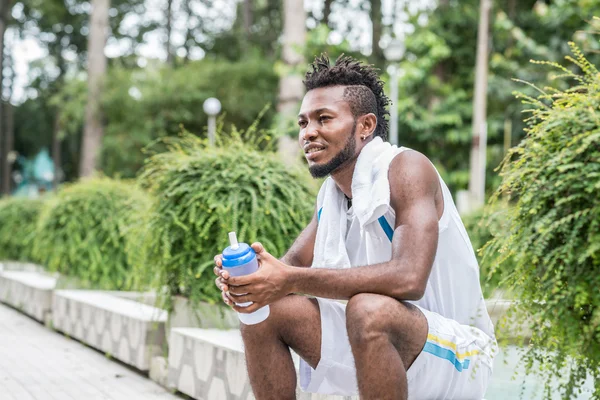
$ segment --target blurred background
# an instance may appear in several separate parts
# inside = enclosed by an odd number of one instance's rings
[[[386,93],[393,98],[392,125],[397,125],[397,143],[422,151],[433,160],[455,194],[469,188],[471,202],[459,200],[462,208],[483,203],[483,186],[489,194],[500,182],[494,171],[507,150],[523,138],[523,107],[512,91],[530,89],[512,78],[538,82],[547,78],[548,70],[531,63],[531,59],[557,61],[568,53],[568,42],[574,40],[595,61],[600,45],[588,32],[594,31],[592,15],[600,15],[600,3],[593,0],[304,0],[22,0],[0,1],[0,44],[2,48],[2,99],[0,117],[1,193],[32,196],[98,170],[108,177],[134,178],[143,164],[143,148],[157,138],[178,134],[183,129],[206,138],[209,117],[202,106],[207,98],[217,98],[221,106],[217,118],[222,127],[248,128],[267,105],[258,123],[261,128],[271,129],[282,138],[279,151],[286,153],[286,137],[296,138],[295,116],[304,93],[301,82],[309,62],[322,51],[334,58],[344,53],[376,65],[387,84]]]

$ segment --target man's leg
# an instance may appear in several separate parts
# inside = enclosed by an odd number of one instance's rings
[[[347,304],[346,313],[346,322],[348,335],[355,361],[359,391],[362,400],[381,399],[406,399],[408,395],[406,372],[423,348],[427,339],[428,325],[425,316],[415,307],[411,305],[386,296],[364,293],[352,297]]]
[[[247,325],[241,324],[241,331],[245,347],[245,352],[248,372],[254,395],[257,400],[275,399],[280,400],[295,399],[296,375],[289,348],[294,349],[311,367],[315,368],[320,360],[321,344],[321,327],[319,307],[316,300],[296,295],[290,295],[270,305],[270,315],[265,321],[255,325]]]

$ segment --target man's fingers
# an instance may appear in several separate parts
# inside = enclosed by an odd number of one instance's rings
[[[220,278],[216,278],[219,280],[220,286],[219,285],[220,290],[224,291],[228,291],[229,290],[229,286],[227,282],[222,278],[218,277]]]
[[[263,246],[260,242],[253,242],[251,246],[254,251],[259,255],[261,254],[259,253],[266,253],[266,252]]]
[[[233,303],[234,302],[230,300],[227,295],[225,291],[221,292],[222,298],[225,304],[228,304],[226,305],[231,306]]]
[[[241,301],[238,301],[231,295],[229,291],[223,291],[228,299],[229,299],[230,303],[230,304],[234,304],[236,301],[239,302]]]
[[[219,277],[215,279],[215,283],[218,289],[222,291],[228,291],[229,289],[229,287],[227,283],[220,277]]]
[[[253,296],[248,295],[232,296],[229,291],[228,293],[229,297],[233,302],[238,304],[243,303],[251,302],[253,301],[252,298]]]
[[[247,286],[229,286],[229,291],[231,294],[238,295],[243,295],[252,293],[248,288]]]
[[[222,266],[222,254],[217,254],[219,255],[214,256],[214,262],[217,268],[218,266],[219,268],[219,270]]]

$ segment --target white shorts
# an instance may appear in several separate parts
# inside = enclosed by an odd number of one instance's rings
[[[477,328],[461,324],[438,314],[419,307],[427,319],[429,328],[427,341],[422,351],[407,372],[408,388],[408,398],[414,400],[444,399],[481,400],[485,393],[493,369],[493,356],[497,348],[496,341]],[[320,307],[322,336],[320,361],[316,369],[312,369],[304,360],[300,359],[300,387],[307,392],[347,396],[358,395],[358,390],[354,361],[346,330],[345,315],[346,305],[333,300],[317,298]]]

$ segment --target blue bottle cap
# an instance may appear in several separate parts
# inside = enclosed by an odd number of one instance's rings
[[[232,249],[232,246],[227,247],[222,254],[222,263],[223,267],[235,267],[246,264],[252,260],[255,256],[255,252],[248,244],[244,243],[239,243],[237,249]]]

